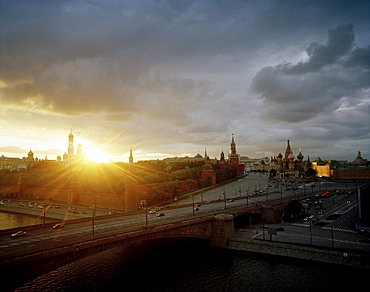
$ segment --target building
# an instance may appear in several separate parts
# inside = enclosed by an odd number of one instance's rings
[[[236,147],[236,145],[233,133],[230,145],[230,152],[227,160],[225,160],[225,156],[223,150],[221,153],[219,162],[220,168],[221,170],[226,168],[229,167],[235,167],[238,171],[239,174],[243,174],[245,171],[245,166],[244,164],[240,162],[240,156],[241,155],[237,154]]]
[[[341,181],[366,181],[370,180],[370,168],[369,163],[367,159],[362,158],[360,151],[357,151],[357,156],[353,162],[342,161],[332,160],[328,160],[324,161],[319,157],[312,163],[312,167],[315,171],[317,177],[329,177],[334,180]]]
[[[293,153],[292,149],[290,145],[290,141],[288,138],[284,157],[280,152],[277,158],[277,176],[284,177],[301,177],[305,176],[305,171],[307,166],[305,162],[303,160],[304,157],[300,151],[296,158],[295,157]]]
[[[18,169],[18,165],[23,162],[22,161],[20,158],[9,157],[5,157],[3,154],[0,158],[0,170],[6,170],[13,171]]]
[[[316,177],[324,177],[328,178],[331,177],[331,164],[326,161],[324,161],[319,157],[317,157],[315,161],[312,162],[312,169],[315,170],[316,174]]]
[[[133,161],[133,157],[132,150],[132,146],[130,149],[129,163],[131,163],[132,165]]]
[[[63,153],[63,165],[68,166],[75,163],[79,163],[86,162],[90,161],[87,157],[83,152],[81,143],[77,145],[77,151],[75,155],[74,140],[74,135],[72,134],[72,130],[71,130],[69,135],[68,136],[68,146],[67,153]],[[57,160],[57,161],[61,161],[61,157],[59,156],[58,155]]]
[[[43,161],[43,160],[36,158],[34,158],[34,154],[31,149],[26,156],[28,157],[23,157],[22,159],[13,157],[5,157],[3,154],[0,158],[0,170],[5,170],[14,171],[22,169],[26,169],[38,163]],[[47,161],[47,156],[46,159]]]
[[[212,186],[216,184],[216,173],[212,167],[212,164],[210,160],[208,159],[206,159],[204,167],[201,173],[201,178],[202,180],[206,180],[208,177],[210,180],[210,185],[212,185]]]

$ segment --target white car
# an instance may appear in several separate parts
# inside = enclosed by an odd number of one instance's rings
[[[24,231],[19,231],[11,235],[12,238],[15,237],[26,235],[26,232]]]

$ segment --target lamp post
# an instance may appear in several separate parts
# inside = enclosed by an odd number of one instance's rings
[[[145,208],[145,218],[146,226],[148,226],[148,218],[147,203],[147,193],[145,192],[143,193]]]
[[[45,225],[46,217],[46,212],[48,208],[49,205],[48,204],[46,200],[44,201],[43,216],[43,226]]]
[[[195,210],[194,205],[194,195],[192,195],[192,211],[193,217],[195,215],[194,212],[195,211],[194,208]]]
[[[95,234],[95,230],[96,224],[95,220],[96,212],[96,198],[99,196],[95,196],[94,199],[93,213],[92,228],[92,238],[94,241]]]

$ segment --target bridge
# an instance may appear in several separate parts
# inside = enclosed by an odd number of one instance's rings
[[[213,246],[226,247],[228,238],[234,235],[233,216],[228,214],[220,214],[218,215],[202,216],[202,217],[145,228],[136,228],[119,233],[84,241],[58,245],[52,248],[41,250],[46,246],[43,244],[38,248],[27,254],[25,250],[11,254],[3,255],[0,264],[0,270],[3,275],[23,275],[23,278],[33,278],[53,270],[59,267],[87,256],[117,246],[122,246],[127,247],[140,241],[164,238],[190,238],[203,240]],[[65,228],[71,228],[72,225],[80,225],[78,224],[71,224]]]
[[[10,244],[8,235],[13,231],[0,231],[0,270],[3,275],[22,275],[26,278],[34,278],[58,267],[98,252],[117,246],[127,247],[138,242],[163,238],[186,238],[201,240],[212,246],[261,253],[280,255],[347,265],[359,267],[369,267],[369,257],[364,257],[355,253],[345,256],[343,252],[339,250],[318,249],[314,247],[257,240],[246,238],[235,228],[235,224],[240,221],[248,223],[249,217],[258,215],[264,218],[265,222],[272,222],[281,216],[287,203],[291,198],[282,199],[279,195],[276,199],[266,202],[262,196],[260,202],[253,204],[244,199],[232,206],[226,207],[223,202],[201,206],[202,212],[195,214],[192,207],[175,208],[165,211],[167,216],[150,218],[149,224],[144,224],[148,217],[142,213],[125,216],[107,216],[101,219],[96,218],[98,223],[96,228],[91,226],[91,219],[67,221],[65,228],[56,230],[51,228],[52,224],[31,228],[25,238],[14,238]]]

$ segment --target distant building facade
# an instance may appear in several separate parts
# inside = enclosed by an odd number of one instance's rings
[[[367,159],[362,158],[360,151],[357,151],[357,156],[353,162],[342,161],[332,160],[328,160],[324,161],[319,157],[312,163],[312,167],[316,172],[316,177],[329,177],[333,180],[343,181],[344,180],[353,180],[366,181],[370,180],[370,167],[369,163]]]

